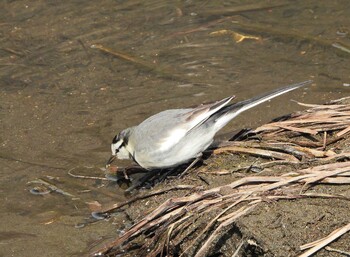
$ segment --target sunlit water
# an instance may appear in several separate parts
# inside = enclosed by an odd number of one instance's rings
[[[99,204],[105,205],[125,200],[123,190],[117,185],[104,180],[75,178],[68,174],[104,177],[103,165],[109,156],[109,145],[113,136],[123,128],[134,125],[151,115],[165,109],[192,106],[234,95],[239,101],[287,84],[313,79],[315,84],[281,97],[243,114],[228,126],[225,131],[256,126],[273,118],[302,108],[290,99],[308,103],[320,103],[350,95],[349,51],[331,45],[339,43],[350,46],[348,12],[350,5],[348,1],[321,2],[317,1],[286,1],[284,6],[272,7],[283,2],[267,1],[263,9],[260,1],[223,1],[219,4],[209,1],[106,1],[68,1],[61,3],[54,1],[2,1],[0,11],[1,45],[0,49],[1,177],[0,181],[1,209],[0,256],[80,256],[102,240],[115,237],[118,229],[128,225],[128,221],[122,216],[88,225],[82,228],[81,224]],[[39,178],[56,186],[60,191],[34,196],[29,191],[37,186]],[[131,62],[90,47],[98,44],[133,58]],[[259,38],[247,39],[237,44],[232,36],[232,31]],[[235,12],[231,8],[248,4],[255,11]]]

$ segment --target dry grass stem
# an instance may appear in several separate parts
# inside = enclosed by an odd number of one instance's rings
[[[306,257],[310,256],[319,250],[335,240],[341,236],[349,231],[350,231],[350,223],[341,228],[337,229],[327,236],[321,239],[308,244],[303,245],[299,248],[302,250],[304,250],[310,248],[309,250],[298,256],[301,257]]]

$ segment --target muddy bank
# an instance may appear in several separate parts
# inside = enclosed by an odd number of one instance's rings
[[[254,256],[297,256],[313,247],[300,248],[304,245],[326,237],[335,230],[349,225],[350,191],[349,183],[350,165],[349,139],[350,113],[350,102],[348,98],[328,105],[313,105],[307,110],[286,116],[264,125],[235,141],[221,143],[201,165],[192,170],[184,179],[170,178],[152,188],[139,193],[136,197],[141,199],[120,208],[105,209],[106,214],[127,216],[129,221],[114,241],[106,242],[98,251],[110,256],[125,254],[129,256],[212,256]],[[342,256],[338,251],[350,252],[350,235],[345,233],[329,245],[323,245],[315,256]]]

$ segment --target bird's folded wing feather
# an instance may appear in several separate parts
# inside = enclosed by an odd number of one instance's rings
[[[173,128],[169,129],[167,134],[159,142],[159,148],[161,151],[165,151],[169,149],[182,139],[186,134],[194,128],[201,125],[204,122],[212,115],[228,104],[235,96],[232,96],[219,101],[214,103],[202,105],[195,108],[189,111],[178,115],[179,123],[174,126]]]

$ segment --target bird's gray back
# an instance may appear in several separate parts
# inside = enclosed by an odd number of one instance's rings
[[[186,128],[186,118],[185,114],[193,110],[194,109],[171,109],[159,113],[152,116],[148,118],[134,128],[131,139],[138,143],[136,147],[141,150],[146,148],[151,147],[150,144],[159,142],[160,139],[165,138],[172,129],[177,128]]]

